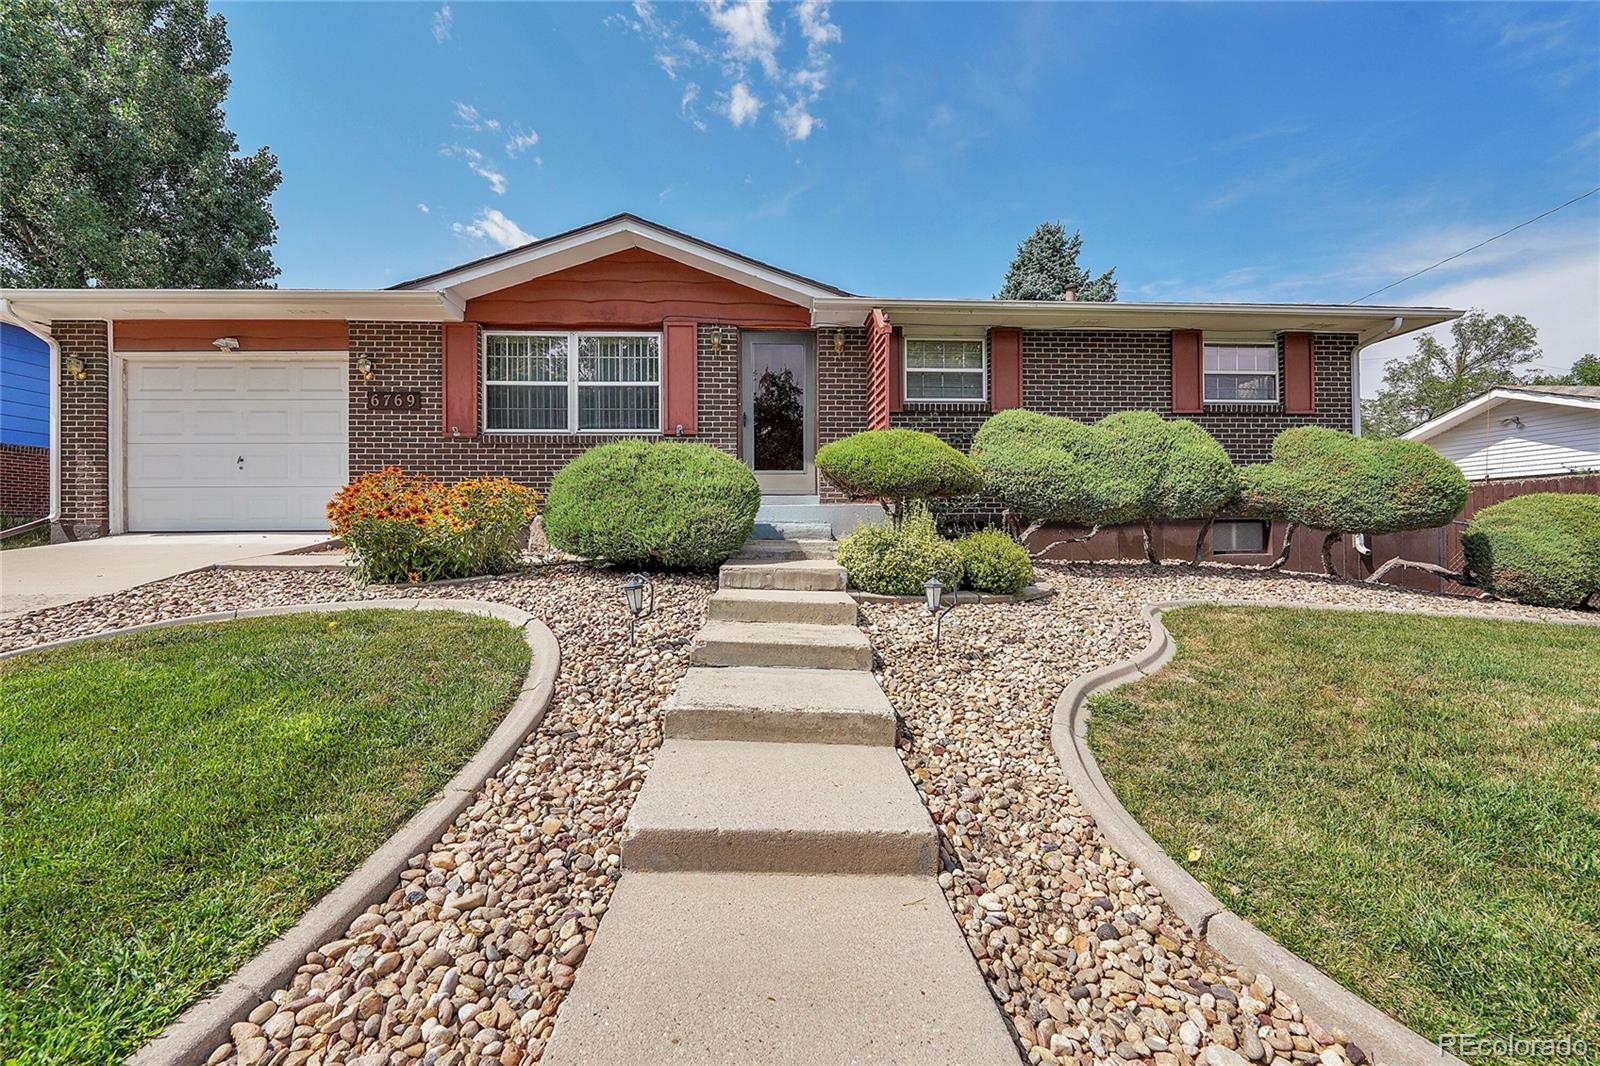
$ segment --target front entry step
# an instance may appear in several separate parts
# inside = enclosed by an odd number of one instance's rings
[[[543,1061],[548,1066],[619,1062],[680,1064],[945,1063],[984,1066],[1019,1061],[1014,1046],[935,881],[929,878],[629,872],[619,882],[597,937],[563,1006]]]
[[[788,623],[737,622],[708,620],[701,629],[691,653],[693,665],[731,667],[737,666],[774,667],[871,671],[872,651],[869,639],[855,626]]]
[[[727,562],[736,564],[788,561],[804,559],[835,560],[838,543],[826,535],[816,538],[792,539],[751,539],[746,541],[739,553]]]
[[[722,565],[720,572],[720,588],[765,589],[799,591],[844,591],[846,587],[846,574],[843,568],[831,560],[817,559],[796,559],[782,561],[747,563],[730,562]]]
[[[893,745],[898,722],[891,704],[870,673],[856,670],[809,670],[759,667],[708,668],[691,666],[664,707],[663,731],[666,739],[770,741],[775,742]]]
[[[858,616],[858,607],[855,600],[845,592],[781,591],[758,589],[721,589],[710,597],[707,618],[722,621],[767,622],[854,626]]]
[[[661,748],[624,827],[622,854],[624,870],[679,870],[854,874],[935,874],[938,861],[936,832],[892,746],[669,740]]]

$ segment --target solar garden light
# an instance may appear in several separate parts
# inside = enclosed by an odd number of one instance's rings
[[[629,576],[623,587],[626,606],[630,613],[629,626],[629,645],[635,644],[635,629],[637,621],[645,615],[653,612],[654,604],[654,589],[653,582],[643,574],[636,573]]]
[[[934,622],[934,646],[938,651],[940,643],[942,617],[957,606],[959,595],[959,579],[949,571],[936,570],[932,572],[923,585],[927,610],[932,615]],[[948,602],[945,601],[948,590]]]

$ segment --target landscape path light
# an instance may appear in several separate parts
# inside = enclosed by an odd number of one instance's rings
[[[932,572],[924,584],[925,604],[934,621],[934,645],[937,652],[940,646],[942,617],[957,606],[959,598],[959,578],[949,571],[937,570]]]
[[[645,574],[635,573],[629,576],[623,586],[623,592],[626,606],[629,612],[629,645],[635,644],[636,623],[639,619],[654,611],[654,584]]]

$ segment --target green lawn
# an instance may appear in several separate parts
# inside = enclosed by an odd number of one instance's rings
[[[161,630],[0,661],[0,1061],[10,1064],[115,1062],[127,1055],[294,921],[438,789],[490,734],[526,672],[529,651],[519,631],[501,621],[452,612],[370,611],[285,616]]]
[[[5,550],[49,544],[51,531],[47,525],[31,531],[0,540],[0,550]],[[0,532],[26,523],[34,519],[0,514]]]
[[[1592,1050],[1600,1037],[1600,628],[1278,609],[1190,608],[1165,616],[1179,647],[1176,659],[1153,677],[1093,698],[1089,740],[1119,798],[1164,848],[1233,909],[1355,991],[1429,1037],[1445,1032],[1532,1036],[1584,1035]]]

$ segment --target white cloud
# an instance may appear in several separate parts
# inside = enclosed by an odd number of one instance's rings
[[[768,18],[769,0],[707,0],[705,12],[713,27],[722,33],[727,54],[736,61],[758,63],[769,78],[778,79],[779,68],[775,54],[779,44],[779,39]]]
[[[762,101],[753,94],[744,82],[735,83],[730,92],[726,95],[722,111],[736,128],[756,120],[762,106]]]
[[[815,127],[819,124],[819,120],[809,112],[805,103],[797,99],[777,114],[777,120],[788,141],[803,141],[809,138]]]
[[[501,124],[498,120],[484,116],[472,105],[457,101],[454,105],[459,124],[475,132],[492,131],[498,131]]]
[[[416,206],[420,213],[425,215],[431,212],[429,205],[423,202],[419,202]]]
[[[452,145],[441,149],[442,154],[464,158],[472,172],[485,179],[496,194],[503,195],[508,187],[508,182],[504,174],[487,161],[482,152],[474,148]]]
[[[837,43],[843,38],[839,28],[830,21],[829,0],[802,0],[796,9],[796,16],[800,24],[803,35],[811,48],[821,50],[830,44]]]
[[[511,132],[510,138],[507,142],[505,148],[507,154],[514,157],[538,144],[539,137],[536,131],[523,132],[518,128],[514,128]]]
[[[453,22],[453,14],[450,4],[445,4],[434,12],[432,20],[432,32],[437,44],[442,44],[451,37]]]
[[[1592,247],[1555,257],[1537,256],[1420,291],[1408,291],[1392,302],[1416,306],[1442,306],[1460,309],[1481,308],[1489,314],[1524,315],[1538,330],[1542,356],[1538,361],[1539,372],[1562,372],[1578,357],[1589,352],[1600,352],[1600,322],[1596,294],[1600,292],[1600,257]],[[1373,396],[1381,383],[1384,366],[1394,358],[1412,353],[1418,333],[1375,344],[1364,350],[1361,370],[1363,395]],[[1449,325],[1426,330],[1447,341]],[[1385,293],[1383,299],[1389,301],[1393,293]]]
[[[707,128],[705,121],[701,118],[696,103],[700,94],[700,86],[694,82],[689,82],[685,86],[680,102],[680,114],[685,118],[699,131],[704,132]]]
[[[532,242],[535,238],[498,210],[493,208],[482,208],[473,222],[465,224],[459,222],[452,224],[452,229],[457,235],[491,241],[505,249]]]

